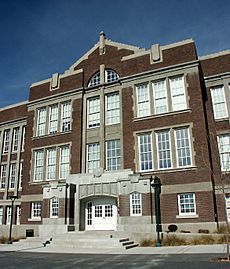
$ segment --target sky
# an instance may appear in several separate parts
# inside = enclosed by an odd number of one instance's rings
[[[28,99],[30,84],[51,77],[54,72],[62,73],[74,63],[98,42],[99,32],[104,31],[107,38],[117,42],[128,44],[148,49],[155,43],[165,45],[190,38],[195,39],[198,55],[205,55],[224,50],[230,49],[230,0],[224,0],[117,0],[113,1],[105,0],[12,0],[0,0],[0,108],[23,101]]]

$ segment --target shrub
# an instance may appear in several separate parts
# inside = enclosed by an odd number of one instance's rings
[[[143,247],[155,246],[155,240],[148,239],[144,239],[140,241],[140,246]]]
[[[0,244],[5,244],[9,241],[8,237],[2,237],[4,236],[0,237]]]
[[[172,235],[167,235],[164,237],[163,238],[162,242],[162,246],[175,246],[186,245],[187,243],[186,239],[180,237],[174,234]]]
[[[190,242],[191,245],[206,245],[215,244],[216,242],[215,238],[213,236],[209,235],[203,235],[192,239]]]
[[[221,224],[223,225],[219,225],[216,231],[216,233],[221,234],[223,234],[227,233],[227,225],[225,224]],[[230,234],[230,228],[229,226],[229,231],[228,231]]]

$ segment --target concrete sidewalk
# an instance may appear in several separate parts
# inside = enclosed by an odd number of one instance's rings
[[[214,254],[219,253],[217,254],[222,254],[226,253],[226,245],[207,245],[187,246],[183,246],[161,247],[138,247],[131,249],[127,250],[120,248],[82,248],[62,247],[52,246],[52,242],[51,244],[44,247],[40,244],[36,246],[31,247],[11,245],[4,244],[0,245],[0,251],[8,251],[27,252],[31,252],[54,253],[70,253],[105,254],[159,254],[165,255],[170,254]]]

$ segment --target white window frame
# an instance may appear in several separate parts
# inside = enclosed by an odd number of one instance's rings
[[[137,113],[137,117],[143,117],[150,116],[151,112],[150,111],[150,99],[149,84],[147,83],[143,83],[145,84],[136,85],[136,95]],[[143,93],[143,89],[147,92],[143,95],[141,94],[141,90]]]
[[[109,125],[116,124],[120,123],[120,99],[119,92],[114,92],[116,93],[107,94],[105,97],[105,103],[106,109],[105,107],[106,115],[105,114],[106,121],[106,125]]]
[[[156,137],[157,155],[158,168],[159,170],[163,170],[172,168],[172,158],[171,141],[171,137],[170,130],[169,130],[165,129],[167,130],[158,131],[155,133]],[[163,146],[161,142],[161,149],[159,146],[160,141],[159,140],[159,135],[165,135],[163,134],[168,135],[168,138],[169,148],[165,148],[164,145],[165,145],[165,141],[163,141]],[[165,167],[161,167],[160,162],[160,161],[164,159],[160,159],[160,152],[167,152],[167,166]],[[170,165],[168,165],[168,160],[170,160]],[[168,154],[168,150],[169,152],[169,157]],[[164,153],[163,155],[165,155]]]
[[[10,225],[11,224],[12,212],[12,206],[7,206],[6,209],[6,225]]]
[[[162,80],[152,82],[153,93],[154,103],[154,114],[157,115],[167,113],[169,112],[168,105],[168,100],[166,84],[166,79]],[[158,111],[158,107],[163,107],[162,105],[160,106],[156,104],[160,102],[162,103],[166,103],[163,105],[167,108],[163,111]],[[163,85],[163,87],[161,87],[161,91],[162,91],[163,88],[164,93],[160,92],[159,89],[159,85]]]
[[[89,173],[93,173],[96,168],[97,170],[100,166],[100,144],[98,143],[89,143],[91,144],[87,144],[87,172]],[[92,151],[90,151],[90,148],[92,148]],[[91,166],[92,163],[92,168]]]
[[[46,162],[46,179],[49,180],[54,180],[56,179],[56,175],[57,159],[57,147],[47,148],[47,152],[46,157],[47,155]]]
[[[116,140],[110,140],[106,141],[106,170],[109,171],[116,171],[121,169],[121,147],[120,140],[118,139]],[[115,165],[111,164],[112,161],[115,161]],[[112,148],[113,144],[116,147]],[[119,150],[119,154],[117,154],[118,152]]]
[[[111,69],[106,69],[105,72],[105,82],[108,83],[113,82],[118,80],[119,78],[118,74],[113,70]]]
[[[43,181],[44,179],[44,164],[45,166],[44,161],[44,149],[39,149],[34,152],[34,176],[33,180],[36,182]],[[41,178],[37,179],[37,178],[36,174],[37,175],[40,174],[41,176]],[[38,160],[38,154],[41,154],[41,157],[40,155]],[[42,170],[38,172],[37,171],[37,170]],[[38,162],[39,160],[39,164]]]
[[[94,128],[96,128],[100,126],[100,98],[99,96],[95,96],[97,97],[89,98],[87,101],[87,126],[89,129]]]
[[[0,225],[4,224],[3,223],[3,206],[0,206]]]
[[[170,91],[171,95],[172,105],[172,111],[179,111],[187,109],[187,103],[185,87],[184,76],[177,76],[175,77],[169,78]],[[176,88],[174,84],[176,80],[181,79],[182,88],[181,86],[182,91],[178,92],[178,88]],[[178,108],[174,106],[178,106],[178,103],[175,101],[179,99],[177,98],[182,98],[180,99],[184,101],[180,103],[184,105],[183,106]]]
[[[59,179],[67,179],[65,178],[69,175],[70,169],[70,146],[68,145],[63,145],[65,146],[60,146],[59,163]],[[65,150],[67,150],[67,154],[65,155],[63,154]]]
[[[144,133],[138,134],[138,149],[139,157],[138,155],[139,163],[139,171],[145,172],[146,171],[150,171],[154,170],[154,166],[153,153],[153,148],[152,133],[148,132],[146,133]],[[150,138],[150,147],[151,151],[147,151],[151,153],[151,159],[152,160],[147,160],[149,162],[151,161],[151,165],[152,167],[148,169],[142,169],[141,153],[142,154],[148,154],[145,152],[141,152],[141,146],[140,141],[141,143],[141,137],[143,137],[144,136],[149,136]],[[146,163],[146,159],[145,161],[144,159],[144,163]]]
[[[17,171],[16,163],[11,163],[10,166],[10,172],[9,185],[9,189],[15,189],[16,185]]]
[[[50,218],[58,218],[59,216],[59,210],[60,206],[59,204],[60,202],[58,197],[52,197],[50,200]]]
[[[13,137],[12,148],[12,152],[16,152],[18,151],[19,143],[19,139],[20,129],[21,128],[17,127],[13,129]]]
[[[21,207],[20,206],[16,206],[16,225],[20,225],[21,221]]]
[[[66,132],[71,131],[71,116],[72,112],[71,101],[66,101],[68,102],[61,103],[61,132]]]
[[[229,172],[230,170],[230,133],[224,133],[226,134],[221,134],[217,136],[219,152],[220,159],[221,171],[224,172]],[[227,144],[223,144],[221,141],[225,140],[222,138],[226,137],[228,141],[228,143]]]
[[[187,167],[191,167],[193,162],[192,155],[191,139],[190,136],[190,128],[188,127],[182,127],[180,128],[175,128],[174,131],[175,144],[176,150],[177,166],[179,168]],[[177,132],[177,131],[181,131],[182,130],[187,130],[188,140],[188,145],[189,143],[188,147],[180,147],[179,149],[178,145],[177,134],[176,136]],[[188,158],[190,158],[190,164],[184,165],[180,165],[179,163],[179,159],[178,150],[182,150],[182,151],[186,149],[184,148],[189,148],[189,150],[190,156],[185,157]]]
[[[130,193],[130,216],[142,216],[142,194],[139,192],[135,192],[137,191]]]
[[[41,202],[32,202],[31,205],[31,218],[32,220],[36,220],[40,221],[41,219],[41,214],[42,206]]]
[[[58,104],[54,104],[54,105],[49,106],[49,134],[53,134],[58,132],[58,123],[59,109]]]
[[[23,126],[22,131],[22,138],[21,151],[24,151],[25,149],[25,140],[26,132],[26,128],[27,127]]]
[[[42,107],[42,108],[37,109],[37,130],[36,135],[39,136],[43,136],[47,133],[46,132],[47,111],[46,107]]]
[[[197,212],[196,207],[196,202],[195,193],[181,193],[179,194],[178,195],[178,208],[179,216],[196,216],[197,213],[195,212]],[[194,200],[194,203],[193,204],[189,202],[184,204],[193,205],[194,205],[194,212],[182,212],[182,208],[181,199],[180,199],[183,194],[183,196],[188,195],[192,195],[193,202]],[[191,199],[191,198],[186,198],[189,199]],[[189,206],[189,207],[190,208],[192,206]],[[183,198],[185,199],[187,199],[185,198]]]
[[[23,162],[20,162],[19,167],[19,178],[18,189],[21,190],[22,188],[23,174]]]
[[[229,222],[230,222],[230,194],[226,194],[225,198],[226,206],[226,212],[227,210],[226,214]]]
[[[4,131],[3,147],[3,154],[8,153],[9,149],[10,135],[10,129]]]
[[[0,177],[1,175],[0,182],[0,189],[3,189],[1,190],[5,189],[6,185],[6,181],[7,177],[6,179],[7,168],[7,164],[3,164],[0,166],[1,170],[1,174]]]
[[[226,100],[225,91],[224,86],[218,86],[220,87],[215,87],[211,88],[211,96],[213,108],[214,115],[214,119],[216,120],[223,119],[228,117],[228,112]],[[222,106],[222,115],[218,115],[218,110],[215,108],[218,106]],[[218,94],[218,98],[220,98],[220,92],[222,95],[221,97],[224,99],[220,100],[216,100],[215,91],[219,91]]]
[[[93,75],[90,80],[88,84],[88,87],[93,87],[99,85],[100,85],[100,72],[99,71]]]

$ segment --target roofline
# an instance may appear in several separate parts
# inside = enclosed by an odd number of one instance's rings
[[[222,51],[211,54],[198,57],[199,60],[204,60],[214,58],[221,56],[223,56],[227,54],[230,54],[230,50],[226,50]]]
[[[30,102],[27,100],[25,101],[24,101],[14,104],[1,108],[0,107],[0,112],[6,110],[16,107],[23,105],[26,105]]]

